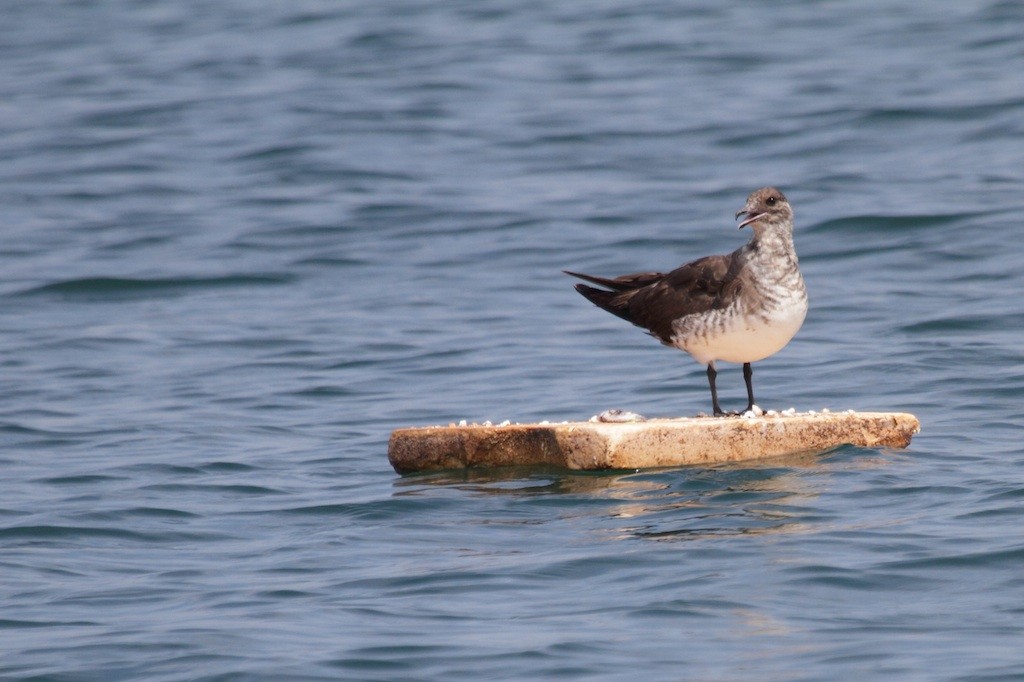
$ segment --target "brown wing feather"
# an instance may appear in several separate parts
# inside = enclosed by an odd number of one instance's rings
[[[610,279],[582,276],[585,280],[607,287],[613,291],[603,291],[576,284],[576,289],[599,307],[645,329],[665,343],[670,343],[673,335],[672,323],[679,318],[723,307],[740,292],[742,284],[741,272],[744,260],[738,250],[732,254],[705,257],[686,264],[666,274],[656,273],[641,273]]]
[[[646,329],[665,343],[670,343],[673,335],[673,322],[685,316],[707,312],[723,305],[723,299],[738,289],[740,282],[735,273],[731,272],[734,259],[730,256],[709,256],[684,265],[669,273],[659,281],[633,291],[620,293],[612,303],[621,305],[626,319],[633,323]]]

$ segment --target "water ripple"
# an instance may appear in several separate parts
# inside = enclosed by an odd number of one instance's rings
[[[0,29],[0,203],[5,210],[0,248],[0,404],[2,677],[25,679],[606,679],[819,679],[1024,677],[1024,581],[1019,576],[1024,468],[1019,401],[1024,392],[1019,221],[1023,181],[1020,3],[831,3],[645,2],[302,3],[226,0],[216,3],[7,3]],[[385,459],[389,431],[405,424],[586,418],[611,406],[658,416],[708,409],[703,368],[580,300],[560,270],[631,273],[737,249],[748,237],[731,218],[750,189],[779,184],[797,207],[796,240],[812,303],[804,329],[784,351],[756,366],[759,401],[775,408],[915,411],[925,426],[908,451],[854,448],[753,464],[636,472],[575,473],[548,468],[452,471],[399,478]],[[723,400],[742,400],[740,368],[722,367]]]
[[[18,296],[55,296],[65,300],[102,301],[150,297],[156,295],[175,295],[195,290],[276,285],[283,285],[295,280],[292,275],[234,275],[218,277],[135,278],[103,277],[84,277],[49,283],[18,292]]]

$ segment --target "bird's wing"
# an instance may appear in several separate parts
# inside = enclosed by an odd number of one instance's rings
[[[635,324],[645,328],[665,343],[670,343],[674,334],[673,322],[688,315],[703,313],[724,306],[726,301],[739,294],[742,284],[742,259],[736,253],[728,255],[708,256],[684,265],[645,286],[623,291],[612,298],[610,304],[620,310],[617,314]]]

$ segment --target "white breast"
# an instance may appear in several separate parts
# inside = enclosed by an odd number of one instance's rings
[[[762,310],[755,314],[748,313],[737,306],[683,318],[674,325],[676,333],[672,340],[674,346],[691,354],[699,363],[706,364],[718,360],[735,363],[755,362],[770,356],[782,349],[795,335],[802,325],[807,312],[807,300],[806,295],[795,295],[779,301],[771,310]]]

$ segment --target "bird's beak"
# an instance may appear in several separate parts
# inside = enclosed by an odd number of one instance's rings
[[[767,213],[756,213],[745,209],[736,213],[736,218],[739,220],[740,216],[747,215],[746,219],[741,222],[738,227],[740,229],[754,222],[767,215]]]

